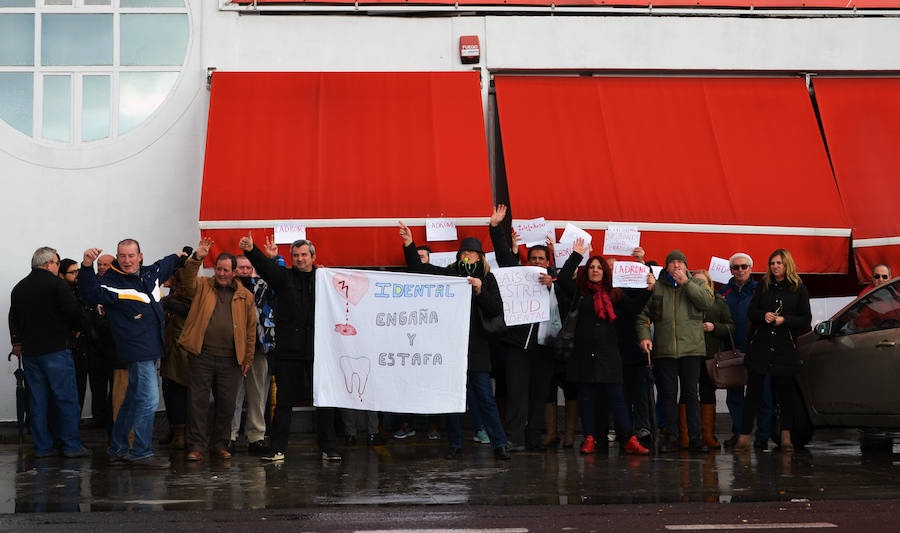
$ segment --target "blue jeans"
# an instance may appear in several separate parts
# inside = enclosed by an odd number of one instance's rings
[[[472,406],[478,409],[482,417],[485,429],[490,439],[493,448],[506,447],[507,439],[501,423],[491,384],[490,372],[468,372],[467,397],[474,399]],[[447,414],[447,429],[449,445],[453,448],[462,449],[463,445],[462,414],[458,413]]]
[[[52,400],[58,409],[59,437],[62,443],[64,453],[74,453],[82,448],[82,440],[78,430],[81,411],[79,407],[74,364],[70,350],[66,350],[35,356],[23,356],[23,365],[29,398],[29,427],[31,431],[36,454],[47,454],[53,450],[54,439],[49,428],[48,413]]]
[[[118,457],[123,457],[129,454],[128,434],[134,428],[134,441],[130,456],[130,460],[138,460],[154,455],[153,451],[150,447],[155,416],[159,397],[156,367],[156,360],[131,362],[129,368],[128,384],[124,399],[117,415],[110,438],[109,454]]]

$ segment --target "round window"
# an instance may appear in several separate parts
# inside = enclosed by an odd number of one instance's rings
[[[122,136],[137,127],[153,113],[171,92],[185,63],[189,44],[190,26],[184,0],[0,0],[0,119],[23,134],[48,143],[74,145],[99,142]]]

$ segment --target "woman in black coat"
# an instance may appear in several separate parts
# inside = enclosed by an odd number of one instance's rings
[[[481,243],[478,239],[469,237],[462,240],[456,262],[446,267],[421,263],[410,229],[401,222],[400,235],[404,243],[404,255],[410,272],[467,277],[473,291],[471,303],[468,354],[467,396],[470,403],[474,403],[481,415],[496,458],[509,461],[510,457],[507,447],[507,439],[501,423],[490,380],[491,362],[488,337],[481,321],[502,315],[503,307],[498,284],[487,263]],[[447,459],[457,458],[461,454],[463,441],[461,413],[447,414],[447,429],[450,448]]]
[[[771,372],[776,402],[781,410],[781,447],[783,451],[793,451],[790,433],[794,412],[798,407],[798,400],[793,378],[801,367],[794,333],[809,328],[811,316],[808,292],[796,272],[796,266],[790,253],[784,249],[777,249],[770,255],[768,270],[759,284],[749,306],[748,317],[754,330],[744,362],[749,371],[741,434],[734,449],[739,452],[748,451],[751,447],[751,434],[762,391],[765,374]]]
[[[621,291],[613,291],[611,284],[611,271],[603,257],[593,256],[574,281],[572,274],[590,248],[579,239],[574,242],[573,252],[558,275],[559,290],[574,305],[578,306],[577,324],[575,330],[575,347],[567,369],[567,378],[577,384],[582,422],[585,439],[580,449],[581,453],[588,454],[594,452],[596,445],[598,416],[607,417],[606,405],[612,410],[617,432],[626,443],[626,453],[649,454],[648,450],[642,446],[634,435],[630,417],[626,408],[622,383],[622,361],[619,350],[614,322],[616,317],[613,300],[621,301]]]

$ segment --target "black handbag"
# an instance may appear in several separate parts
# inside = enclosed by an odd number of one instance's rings
[[[737,387],[741,387],[747,384],[748,375],[748,371],[744,364],[744,360],[745,354],[736,348],[731,333],[731,328],[727,328],[731,342],[732,349],[718,352],[710,359],[705,360],[708,374],[711,380],[715,385],[717,389],[727,389]]]
[[[483,330],[488,337],[494,340],[498,340],[504,338],[508,332],[508,328],[505,322],[505,317],[502,308],[500,314],[492,317],[485,317],[480,307],[476,304],[475,306],[478,317],[482,325]]]
[[[567,314],[561,329],[553,342],[554,359],[560,362],[568,362],[571,358],[575,349],[575,332],[577,324],[579,308],[582,296],[579,296]]]

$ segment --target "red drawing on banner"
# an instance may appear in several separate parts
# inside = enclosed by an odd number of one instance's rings
[[[350,318],[350,304],[357,305],[365,295],[369,286],[369,278],[363,274],[354,273],[349,275],[338,273],[333,276],[332,281],[333,286],[338,293],[346,300],[345,319],[345,323],[334,325],[334,331],[343,336],[353,336],[357,334],[357,329],[349,322]]]

